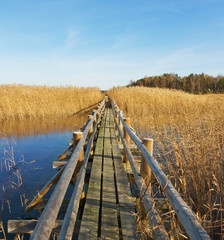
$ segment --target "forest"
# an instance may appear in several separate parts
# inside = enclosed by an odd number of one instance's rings
[[[182,90],[186,92],[198,94],[213,93],[223,93],[224,91],[224,76],[220,75],[219,75],[215,77],[203,73],[201,74],[193,74],[193,73],[187,76],[181,77],[177,74],[171,73],[165,73],[165,74],[158,76],[149,76],[151,77],[145,76],[144,78],[134,81],[131,80],[129,85],[127,86],[137,86],[154,87],[165,88]]]

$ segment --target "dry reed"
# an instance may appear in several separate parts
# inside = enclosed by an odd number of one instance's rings
[[[29,86],[19,85],[13,84],[15,85],[0,85],[0,120],[16,119],[40,119],[58,117],[67,117],[81,110],[102,100],[104,96],[99,89],[95,88],[85,88],[66,86],[68,87],[57,87],[35,86]]]
[[[0,181],[0,198],[1,202],[0,211],[0,238],[2,239],[6,239],[6,232],[5,232],[3,223],[4,219],[2,219],[3,211],[6,206],[10,214],[11,213],[11,209],[10,202],[13,194],[17,191],[19,191],[21,203],[22,207],[25,199],[25,194],[22,189],[23,181],[21,172],[22,166],[25,162],[23,158],[18,161],[15,160],[13,146],[9,144],[7,138],[3,138],[0,144],[1,149],[0,150],[0,172],[1,176]]]
[[[111,89],[108,93],[111,98],[115,100],[120,109],[123,110],[126,116],[131,118],[133,126],[141,137],[153,137],[155,142],[154,156],[161,165],[173,184],[182,196],[185,201],[189,204],[210,235],[212,239],[224,239],[224,202],[223,195],[224,173],[224,94],[211,95],[196,95],[185,93],[181,91],[164,89],[137,87],[129,88],[117,88]]]

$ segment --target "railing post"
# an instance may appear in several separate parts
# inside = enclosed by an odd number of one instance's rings
[[[93,123],[90,127],[89,131],[89,135],[90,137],[93,131]],[[87,121],[89,122],[93,117],[92,115],[88,115]]]
[[[101,119],[98,118],[100,117],[100,112],[98,112],[97,115],[97,119],[99,119],[98,122],[97,123],[97,133],[98,135],[98,131],[100,127],[101,121]]]
[[[97,118],[95,117],[93,124],[93,128],[96,122]],[[92,117],[96,111],[96,110],[95,108],[92,112]]]
[[[119,122],[119,115],[118,115],[118,112],[120,112],[119,107],[118,106],[116,106],[116,109],[117,111],[115,111],[115,115],[117,122]],[[115,130],[118,130],[117,125],[115,124]],[[117,112],[117,111],[119,111]]]
[[[130,137],[125,128],[124,129],[124,138],[126,142],[128,147],[130,147],[130,143],[131,141]],[[124,118],[124,121],[129,128],[130,128],[130,118]],[[125,151],[124,156],[124,163],[127,163],[128,159],[128,157]]]
[[[114,106],[115,108],[115,112],[114,110],[115,114],[115,119],[118,120],[118,115],[116,110],[118,109],[116,105]],[[117,132],[118,129],[116,123],[115,125],[115,129]]]
[[[76,182],[79,174],[80,169],[83,163],[84,156],[84,152],[83,147],[82,148],[79,159],[78,158],[78,162],[76,168],[74,172],[74,182],[73,180],[74,186]],[[83,136],[83,132],[80,132],[77,131],[73,132],[73,148],[74,150],[77,145],[79,141],[82,137]],[[82,198],[84,198],[84,191],[82,194]]]
[[[140,173],[142,176],[144,180],[150,194],[151,194],[151,169],[147,163],[143,156],[142,157],[141,162]],[[142,142],[150,153],[152,156],[153,154],[153,139],[149,138],[144,138],[143,137]]]
[[[119,120],[118,123],[119,127],[123,133],[123,125],[121,120],[118,115]],[[120,109],[119,112],[121,116],[122,117],[123,117],[123,113]],[[118,141],[121,141],[121,138],[119,134],[118,135]]]

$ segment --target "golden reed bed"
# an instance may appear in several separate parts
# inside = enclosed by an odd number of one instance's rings
[[[57,87],[35,86],[29,86],[19,85],[13,84],[15,85],[0,85],[0,120],[15,119],[40,119],[57,117],[66,117],[71,115],[85,108],[102,100],[104,96],[99,89],[95,88],[88,88],[70,87],[72,86],[64,87]]]
[[[163,169],[168,174],[171,181],[187,203],[190,205],[204,226],[207,224],[206,230],[210,233],[212,239],[222,239],[224,236],[224,222],[223,218],[224,206],[223,192],[224,188],[224,94],[195,95],[175,90],[139,87],[121,88],[113,88],[108,92],[109,96],[115,100],[120,109],[124,111],[125,116],[131,118],[131,123],[138,132],[141,137],[152,137],[155,142],[154,156],[160,162]]]

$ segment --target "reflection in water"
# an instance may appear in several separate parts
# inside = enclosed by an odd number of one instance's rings
[[[7,180],[9,173],[3,168],[5,160],[5,152],[10,150],[15,161],[14,168],[19,169],[22,177],[22,184],[18,189],[14,189],[7,198],[10,202],[10,212],[8,208],[7,202],[3,202],[2,212],[0,212],[0,220],[2,216],[5,231],[8,219],[39,218],[39,213],[35,210],[30,213],[25,213],[21,200],[21,196],[26,199],[32,199],[38,192],[58,170],[52,168],[52,162],[57,160],[58,155],[65,151],[68,146],[70,141],[72,138],[72,131],[80,129],[87,120],[87,114],[83,114],[81,115],[76,115],[70,118],[57,120],[53,119],[48,120],[22,121],[1,122],[0,125],[0,175],[0,188],[6,179]],[[0,200],[6,199],[4,191],[0,191]],[[7,233],[7,239],[13,239],[13,235]],[[51,192],[44,197],[48,198]],[[67,193],[70,194],[71,191]]]
[[[14,136],[19,137],[34,135],[46,135],[55,132],[61,132],[72,131],[76,130],[85,123],[87,118],[87,114],[80,114],[68,118],[54,119],[49,119],[47,118],[43,119],[23,120],[17,121],[19,120],[1,121],[0,124],[0,137],[10,137]]]

